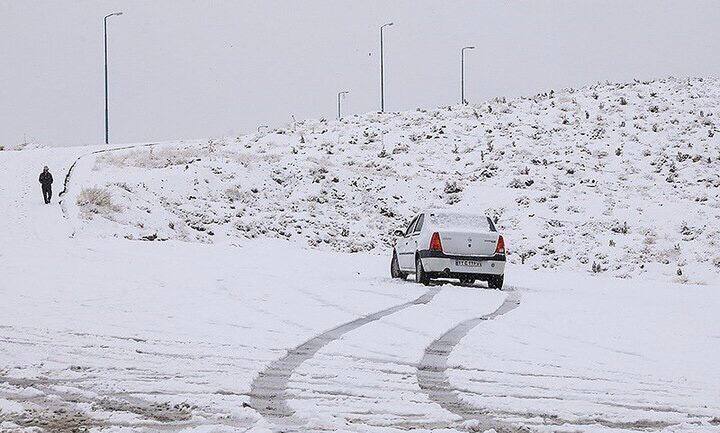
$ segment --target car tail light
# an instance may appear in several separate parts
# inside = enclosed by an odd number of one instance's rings
[[[496,247],[495,254],[505,254],[505,248],[504,239],[502,235],[499,235]]]
[[[438,251],[443,252],[441,240],[438,232],[434,232],[431,238],[430,243],[429,249],[432,251]]]

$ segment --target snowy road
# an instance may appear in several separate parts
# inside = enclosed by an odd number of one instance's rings
[[[497,433],[519,431],[515,427],[502,423],[487,414],[487,408],[475,406],[461,399],[450,383],[447,373],[447,363],[449,355],[468,333],[484,321],[495,319],[520,306],[520,293],[508,287],[511,292],[497,309],[491,313],[459,323],[430,344],[425,350],[424,356],[419,362],[417,377],[420,388],[427,392],[431,399],[446,410],[467,419],[475,421],[475,426],[483,430],[494,429]]]
[[[426,304],[432,300],[440,289],[432,289],[416,299],[409,302],[388,308],[341,325],[312,338],[299,346],[289,351],[287,355],[272,363],[264,370],[260,372],[251,387],[251,407],[256,408],[266,419],[271,420],[277,424],[291,424],[294,411],[287,406],[287,397],[288,383],[293,372],[305,362],[311,359],[321,349],[328,344],[339,339],[344,335],[351,331],[392,314],[415,305]]]
[[[0,250],[2,267],[0,315],[0,431],[98,431],[129,432],[182,431],[194,432],[343,431],[363,432],[430,431],[482,431],[491,425],[498,431],[618,431],[720,432],[720,376],[716,371],[720,333],[715,317],[720,301],[719,286],[680,286],[650,281],[626,281],[568,273],[536,272],[518,267],[510,268],[509,281],[517,290],[504,292],[446,284],[428,288],[387,278],[387,258],[369,254],[345,254],[303,249],[284,241],[259,239],[234,245],[101,239],[86,230],[78,231],[72,204],[80,186],[93,186],[92,164],[78,163],[76,183],[68,189],[69,219],[64,219],[59,205],[43,206],[37,180],[39,169],[47,163],[58,180],[86,148],[0,153],[0,204],[0,218],[5,224]]]

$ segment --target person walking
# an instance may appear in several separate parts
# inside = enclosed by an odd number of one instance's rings
[[[50,204],[52,196],[52,188],[53,178],[47,166],[44,166],[43,170],[39,177],[39,182],[41,183],[44,201],[45,201],[45,204]]]

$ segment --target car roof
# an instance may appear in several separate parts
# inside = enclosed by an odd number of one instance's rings
[[[429,214],[438,213],[442,214],[461,215],[482,216],[486,216],[485,212],[480,212],[464,211],[453,209],[434,208],[430,208],[420,212],[422,213]]]

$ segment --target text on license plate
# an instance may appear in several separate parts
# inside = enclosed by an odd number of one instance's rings
[[[483,266],[481,261],[469,260],[456,260],[455,262],[456,266],[471,267],[479,267]]]

